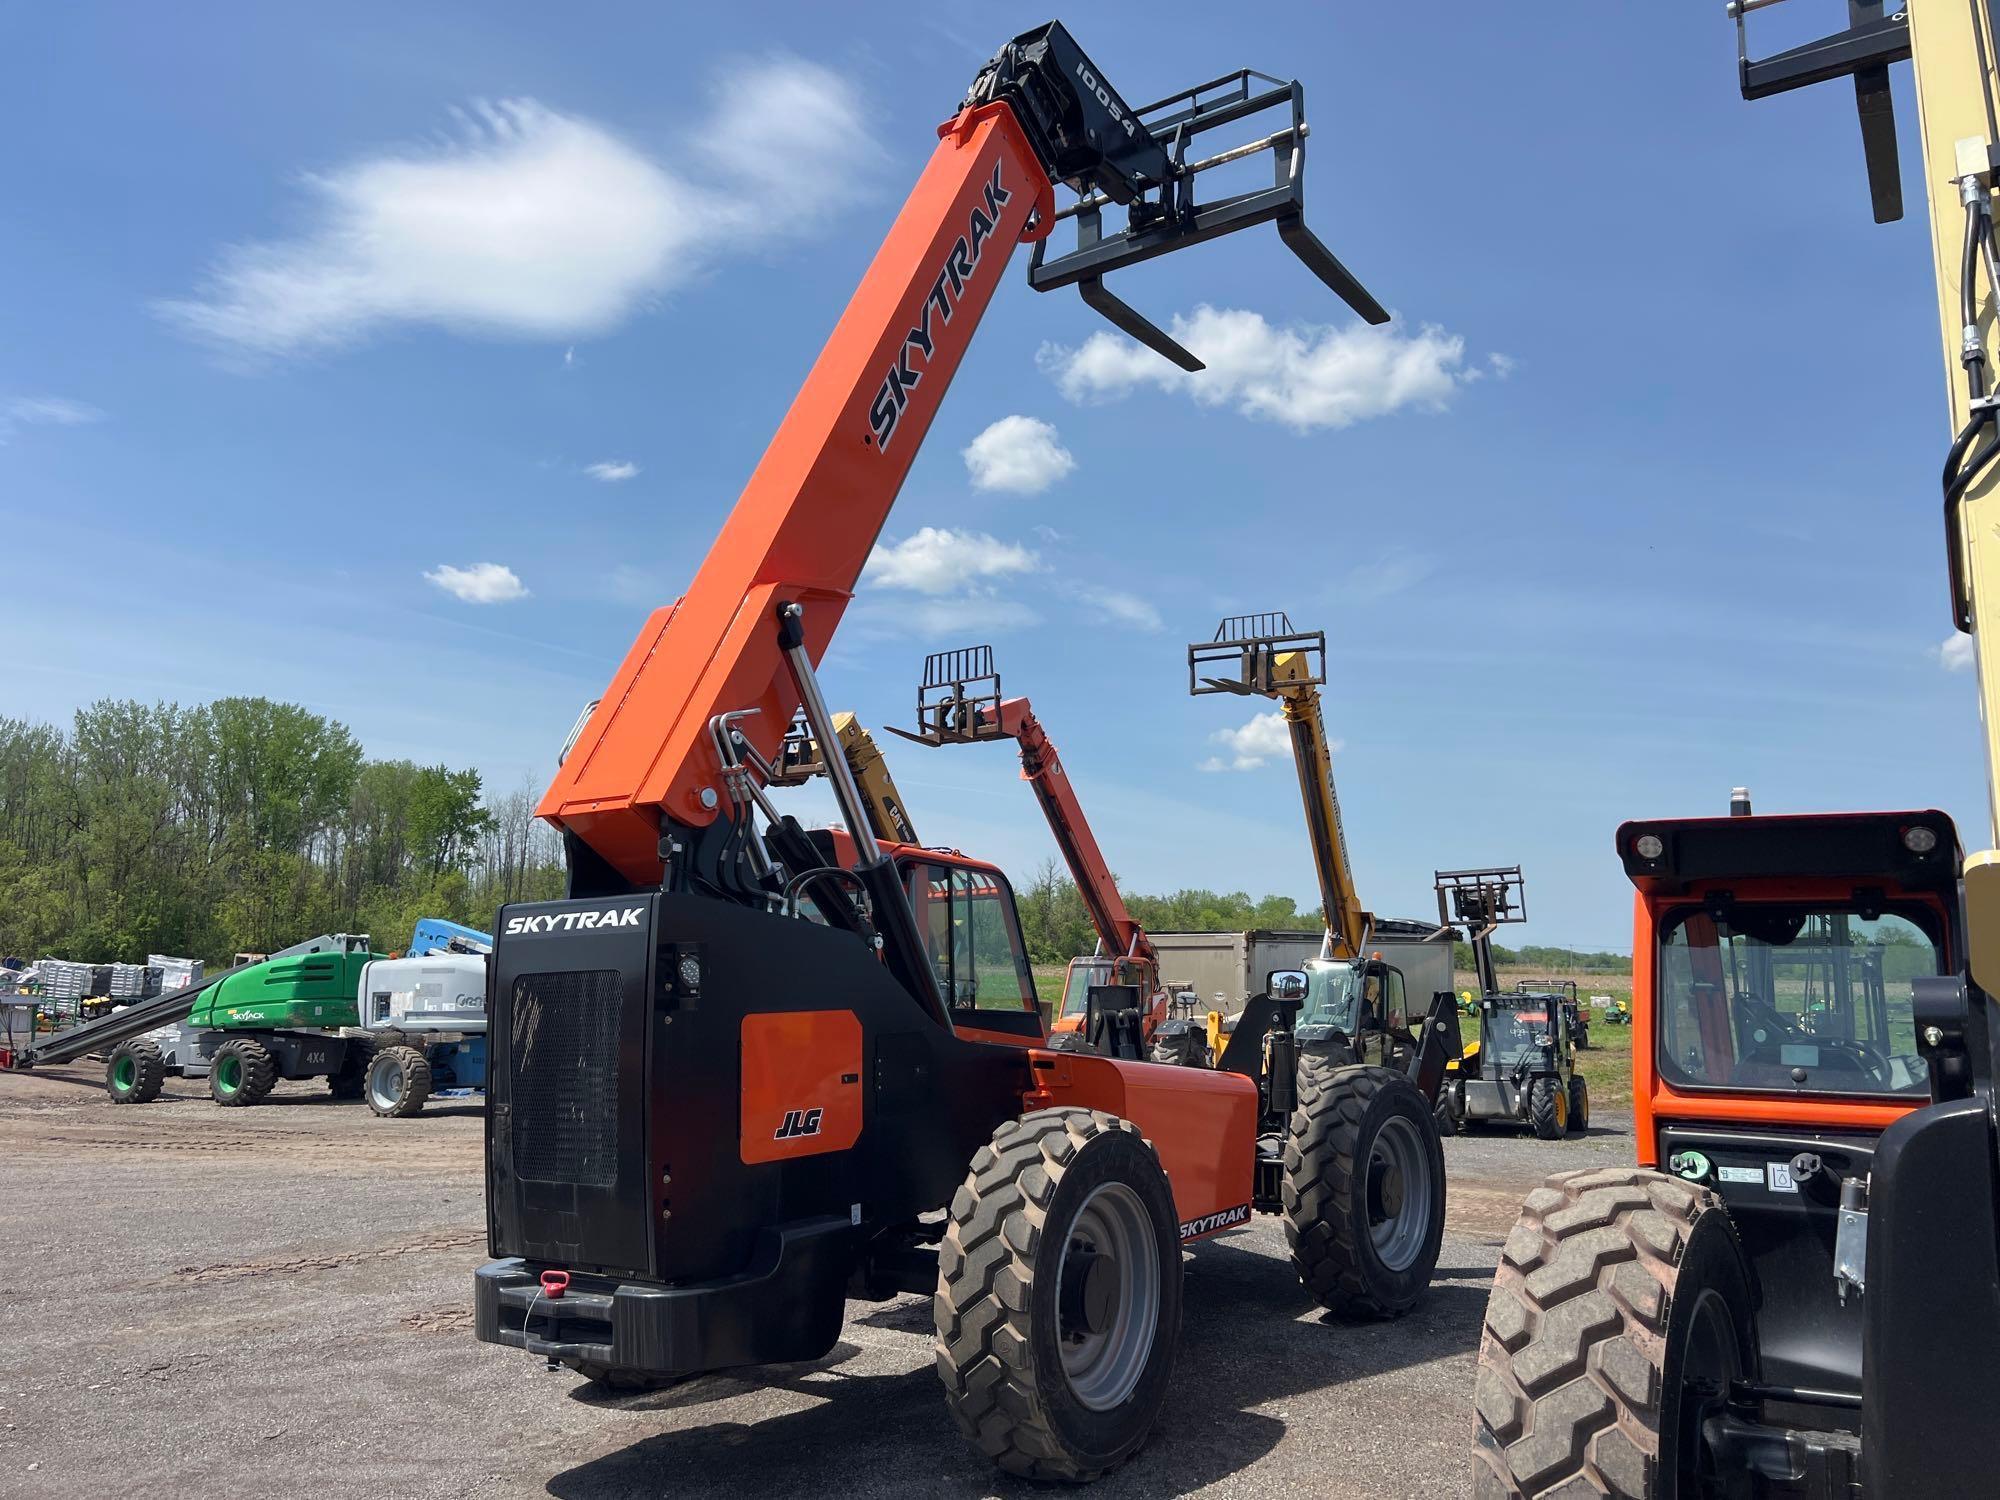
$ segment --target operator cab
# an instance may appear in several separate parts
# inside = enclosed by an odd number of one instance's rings
[[[1306,962],[1307,992],[1297,1024],[1302,1040],[1312,1041],[1336,1031],[1357,1049],[1357,1059],[1373,1043],[1394,1046],[1385,1031],[1408,1031],[1410,1020],[1406,984],[1402,970],[1377,958],[1349,960],[1319,959]]]
[[[908,898],[931,970],[958,1031],[1005,1033],[972,1040],[1041,1039],[1044,1029],[1011,884],[999,869],[948,849],[884,843],[881,850],[892,859]],[[822,842],[830,861],[852,865],[856,857],[850,835],[842,828],[811,831],[815,843]]]
[[[1553,1050],[1554,1040],[1551,1028],[1551,998],[1543,995],[1515,993],[1487,996],[1481,1003],[1485,1022],[1482,1048],[1490,1065],[1509,1066],[1524,1058],[1542,1058]]]
[[[1864,1203],[1882,1130],[1930,1099],[1930,1082],[1914,1019],[1917,980],[1957,972],[1963,961],[1956,830],[1943,812],[1923,812],[1729,817],[1627,823],[1616,836],[1625,871],[1637,889],[1634,1012],[1635,1128],[1639,1161],[1718,1192],[1729,1209],[1762,1299],[1758,1325],[1765,1379],[1783,1387],[1859,1393],[1862,1332],[1860,1246],[1867,1216],[1842,1209]]]

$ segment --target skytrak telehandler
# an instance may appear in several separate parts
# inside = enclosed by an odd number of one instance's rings
[[[1633,1072],[1638,1166],[1559,1174],[1531,1195],[1505,1245],[1486,1315],[1475,1398],[1474,1475],[1477,1496],[1766,1497],[1955,1500],[2000,1492],[2000,1124],[1994,1116],[2000,985],[2000,850],[1963,857],[1952,821],[1937,810],[1757,817],[1743,797],[1728,817],[1635,820],[1618,829],[1614,847],[1634,890]],[[1999,86],[1990,6],[1923,0],[1888,14],[1878,0],[1849,0],[1847,30],[1760,60],[1748,56],[1744,14],[1772,0],[1738,0],[1739,78],[1746,99],[1851,77],[1876,221],[1900,218],[1903,205],[1888,68],[1911,58],[1953,430],[1942,481],[1953,624],[1974,634],[1992,799],[2000,784],[2000,512],[2000,408],[1989,392],[2000,261],[1993,220]]]
[[[1500,989],[1492,952],[1491,937],[1500,925],[1526,920],[1524,880],[1520,866],[1433,872],[1441,928],[1466,931],[1477,977],[1478,1034],[1447,1067],[1446,1083],[1439,1096],[1440,1127],[1449,1134],[1472,1124],[1513,1124],[1527,1128],[1544,1141],[1587,1129],[1591,1107],[1586,1081],[1575,1070],[1575,990],[1523,984],[1508,992]]]
[[[1275,974],[1213,1071],[1048,1049],[1005,876],[963,855],[885,845],[875,837],[844,758],[825,757],[847,831],[808,833],[770,803],[766,771],[797,708],[824,745],[837,737],[815,673],[911,462],[1015,244],[1031,240],[1030,285],[1067,286],[1137,339],[1189,369],[1200,362],[1103,287],[1107,272],[1263,222],[1367,320],[1387,316],[1303,224],[1304,110],[1300,86],[1239,71],[1134,110],[1055,23],[1010,41],[979,74],[684,598],[653,615],[574,741],[539,809],[565,836],[570,898],[502,909],[492,966],[487,1175],[490,1262],[475,1277],[476,1334],[615,1383],[824,1356],[836,1340],[848,1296],[932,1295],[947,1408],[976,1448],[1016,1474],[1084,1480],[1123,1460],[1145,1439],[1165,1396],[1180,1320],[1182,1247],[1244,1223],[1255,1209],[1282,1213],[1301,1276],[1324,1305],[1350,1315],[1396,1315],[1423,1296],[1442,1234],[1443,1170],[1430,1104],[1404,1074],[1357,1066],[1301,1091],[1287,1062],[1304,976]],[[1207,131],[1279,109],[1278,128],[1204,160],[1192,149]],[[1269,163],[1264,185],[1200,201],[1198,175]],[[924,903],[949,902],[950,954],[928,944]],[[1051,257],[1045,241],[1061,220],[1075,220],[1077,249]]]

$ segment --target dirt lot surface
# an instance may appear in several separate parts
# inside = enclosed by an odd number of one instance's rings
[[[257,1109],[219,1111],[196,1085],[169,1080],[167,1097],[149,1106],[112,1106],[93,1066],[0,1076],[0,1230],[11,1305],[0,1344],[0,1496],[552,1496],[567,1500],[630,1496],[959,1495],[1052,1493],[1003,1479],[962,1445],[946,1417],[932,1367],[929,1299],[853,1305],[840,1345],[820,1363],[702,1379],[667,1392],[602,1398],[575,1376],[470,1337],[470,1274],[484,1254],[479,1110],[444,1106],[413,1120],[378,1120],[359,1104],[333,1104],[319,1085],[287,1085]],[[1210,1492],[1356,1497],[1464,1493],[1473,1356],[1491,1268],[1520,1198],[1546,1171],[1631,1161],[1628,1118],[1562,1144],[1491,1135],[1448,1140],[1450,1223],[1434,1290],[1419,1310],[1395,1325],[1331,1323],[1297,1288],[1275,1220],[1196,1248],[1187,1264],[1187,1312],[1170,1414],[1135,1460],[1091,1489],[1099,1497]]]

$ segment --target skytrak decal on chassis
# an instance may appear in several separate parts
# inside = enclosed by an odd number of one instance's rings
[[[1186,1221],[1180,1225],[1180,1237],[1184,1242],[1249,1222],[1251,1204],[1245,1203]]]

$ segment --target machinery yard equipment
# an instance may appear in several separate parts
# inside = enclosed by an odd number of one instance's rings
[[[1318,689],[1326,680],[1324,631],[1297,632],[1286,613],[1270,612],[1223,618],[1211,641],[1191,643],[1188,649],[1190,695],[1198,696],[1220,693],[1277,699],[1291,743],[1320,894],[1326,936],[1322,959],[1354,959],[1367,946],[1375,918],[1360,904],[1350,862],[1331,765],[1331,750]]]
[[[1509,993],[1499,990],[1490,938],[1500,925],[1526,920],[1524,880],[1520,866],[1434,872],[1440,925],[1466,930],[1478,980],[1478,1035],[1451,1063],[1439,1098],[1440,1126],[1450,1132],[1471,1124],[1509,1123],[1527,1126],[1539,1139],[1552,1140],[1587,1128],[1590,1113],[1587,1084],[1574,1068],[1576,986],[1523,982]]]
[[[1632,1022],[1637,1168],[1559,1174],[1530,1196],[1506,1243],[1486,1315],[1476,1393],[1475,1492],[1482,1496],[1972,1497],[1995,1494],[1995,1395],[2000,1386],[2000,1127],[1994,1116],[2000,985],[2000,850],[1962,856],[1955,826],[1939,811],[1756,816],[1743,796],[1728,817],[1626,822],[1615,848],[1636,891]],[[1744,15],[1771,0],[1737,0],[1740,83],[1746,99],[1851,77],[1876,220],[1899,218],[1903,209],[1888,68],[1912,58],[1953,439],[1942,473],[1953,624],[1972,634],[1979,669],[1990,800],[2000,803],[2000,572],[2000,409],[1989,390],[2000,260],[1993,222],[1999,84],[1990,7],[1928,0],[1888,14],[1878,0],[1850,0],[1847,30],[1761,60],[1748,56]]]
[[[1460,1051],[1456,1003],[1452,996],[1451,947],[1444,929],[1402,920],[1381,922],[1361,904],[1345,839],[1319,688],[1326,682],[1325,633],[1297,631],[1284,611],[1224,617],[1210,640],[1188,646],[1190,695],[1260,696],[1278,700],[1290,740],[1321,900],[1324,929],[1320,955],[1302,964],[1310,985],[1298,1032],[1305,1056],[1336,1065],[1367,1059],[1407,1071],[1417,1057],[1419,1037],[1429,1034],[1449,1058]],[[1388,943],[1376,944],[1377,928],[1394,935],[1399,964],[1384,961]],[[1423,1079],[1425,1097],[1437,1100],[1442,1075]],[[1406,968],[1422,982],[1412,988]]]
[[[843,756],[824,757],[847,830],[806,833],[765,791],[786,727],[800,708],[822,746],[838,738],[815,672],[1013,244],[1033,240],[1032,286],[1077,286],[1089,305],[1186,368],[1199,361],[1104,289],[1106,272],[1263,222],[1369,320],[1387,317],[1303,225],[1303,92],[1246,70],[1133,110],[1054,23],[1011,42],[980,72],[685,597],[649,620],[540,804],[566,841],[570,898],[504,908],[493,957],[487,1161],[490,1262],[475,1277],[476,1333],[617,1384],[824,1355],[838,1336],[846,1298],[931,1293],[948,1408],[974,1446],[1014,1473],[1085,1480],[1121,1461],[1143,1441],[1164,1399],[1181,1313],[1182,1246],[1244,1223],[1255,1209],[1283,1213],[1300,1274],[1322,1304],[1352,1315],[1395,1315],[1422,1297],[1442,1234],[1443,1171],[1430,1106],[1404,1075],[1357,1066],[1301,1089],[1287,1064],[1304,976],[1276,975],[1212,1071],[1047,1048],[1005,876],[965,856],[880,842]],[[1196,174],[1260,158],[1276,162],[1268,185],[1203,202]],[[1202,161],[1191,148],[1207,132],[1277,108],[1280,128]],[[1079,248],[1047,256],[1046,236],[1074,218]]]
[[[215,1102],[235,1108],[261,1102],[278,1080],[325,1077],[336,1097],[359,1098],[373,1040],[341,1031],[358,1026],[356,984],[363,965],[374,958],[365,936],[334,934],[311,939],[258,962],[236,965],[194,984],[160,994],[56,1034],[23,1050],[0,1054],[0,1069],[56,1064],[107,1051],[106,1088],[116,1103],[143,1103],[156,1099],[167,1076],[207,1077]]]
[[[362,1096],[378,1117],[403,1117],[419,1113],[431,1098],[468,1098],[485,1092],[487,1057],[487,956],[493,941],[491,935],[437,918],[419,921],[407,957],[371,960],[360,970],[358,994],[360,1024],[369,1030],[373,1045]]]
[[[164,992],[41,1040],[0,1047],[0,1069],[52,1065],[104,1053],[106,1090],[118,1104],[157,1100],[168,1077],[207,1078],[215,1102],[236,1108],[260,1103],[280,1081],[324,1077],[336,1099],[366,1099],[378,1115],[415,1114],[429,1097],[482,1091],[485,1071],[485,952],[492,936],[442,919],[425,919],[416,925],[409,957],[392,959],[373,951],[367,935],[327,934]]]
[[[890,730],[925,747],[1004,740],[1016,744],[1024,779],[1032,788],[1098,939],[1095,955],[1070,959],[1050,1041],[1051,1047],[1080,1047],[1113,1056],[1184,1065],[1205,1065],[1210,1061],[1206,1030],[1189,1014],[1173,1015],[1150,938],[1128,910],[1054,744],[1025,697],[1004,698],[990,645],[938,652],[927,656],[917,695],[915,731]]]

